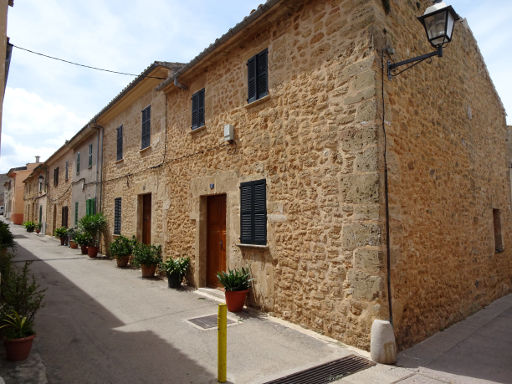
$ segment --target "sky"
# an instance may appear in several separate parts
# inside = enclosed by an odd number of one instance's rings
[[[246,16],[265,0],[89,0],[85,1],[67,0],[15,0],[8,16],[8,35],[12,44],[67,60],[118,71],[139,74],[154,61],[188,62]],[[5,173],[11,168],[21,166],[34,161],[37,154],[44,161],[78,131],[134,78],[95,71],[51,60],[14,48],[4,100],[0,162],[0,173]],[[445,0],[463,17],[467,19],[479,45],[496,88],[507,111],[512,114],[512,76],[507,75],[512,67],[512,0],[477,1],[473,0]],[[507,117],[508,124],[512,124],[512,115]]]

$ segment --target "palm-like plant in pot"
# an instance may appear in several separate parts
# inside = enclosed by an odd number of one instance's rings
[[[92,239],[88,245],[88,253],[89,257],[93,258],[97,256],[99,244],[99,237],[102,231],[106,230],[107,223],[106,219],[102,213],[99,213],[91,215],[87,215],[81,218],[79,224],[81,229],[85,232],[89,234]]]
[[[165,272],[167,276],[169,288],[180,288],[183,279],[187,271],[190,264],[190,257],[179,257],[177,258],[170,258],[160,264],[159,269]]]
[[[79,229],[74,235],[74,239],[75,241],[81,249],[81,253],[84,255],[88,253],[87,245],[92,242],[92,237],[87,233],[82,230]]]
[[[120,267],[126,267],[128,264],[130,255],[132,254],[133,248],[133,241],[124,236],[120,235],[111,243],[110,248],[110,252],[112,256],[116,258],[117,266]]]
[[[227,307],[230,312],[240,312],[243,308],[252,280],[250,272],[248,268],[243,268],[230,270],[227,272],[221,271],[217,273],[217,277],[220,282],[225,288],[225,295]]]
[[[137,242],[133,249],[133,261],[135,266],[140,266],[141,268],[143,278],[153,277],[157,267],[162,260],[161,251],[161,246],[150,245],[138,242]]]
[[[34,276],[29,280],[29,264],[27,261],[21,271],[8,267],[6,276],[2,275],[2,290],[1,294],[3,303],[0,312],[0,327],[5,340],[6,356],[8,360],[18,361],[26,359],[30,352],[35,333],[33,327],[35,314],[41,306],[44,296],[44,292],[36,282]]]
[[[55,236],[59,238],[61,243],[61,245],[65,245],[67,238],[67,228],[63,226],[55,229]]]

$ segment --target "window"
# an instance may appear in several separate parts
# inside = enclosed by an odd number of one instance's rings
[[[62,226],[64,227],[68,227],[68,208],[69,207],[65,206],[63,207],[62,208]]]
[[[115,202],[114,223],[114,234],[121,234],[121,198],[115,198]]]
[[[58,167],[54,169],[54,186],[58,186],[58,179],[59,173],[59,169]]]
[[[93,158],[93,144],[89,144],[88,149],[88,168],[92,168]]]
[[[78,214],[79,206],[79,202],[75,202],[75,207],[74,218],[74,222],[75,228],[78,224]]]
[[[39,176],[38,191],[41,192],[43,191],[43,180],[42,176]]]
[[[241,234],[240,239],[242,243],[247,244],[265,245],[267,233],[266,228],[266,179],[240,184],[241,225]]]
[[[205,116],[204,118],[205,106],[204,104],[205,100],[205,90],[204,88],[192,95],[192,129],[199,128],[205,124]]]
[[[121,124],[121,126],[117,128],[117,158],[116,158],[118,161],[122,159],[123,157],[123,127]]]
[[[151,106],[147,106],[142,112],[142,125],[141,146],[141,150],[150,146],[150,124],[151,110]]]
[[[494,232],[495,246],[495,250],[498,254],[499,253],[504,251],[504,247],[503,243],[501,225],[501,214],[500,209],[493,209],[493,214]]]
[[[79,175],[80,173],[80,152],[78,152],[76,158],[76,175]]]
[[[69,177],[69,161],[66,161],[65,164],[65,181],[67,181]]]
[[[248,71],[248,103],[252,102],[261,98],[268,94],[268,51],[266,48],[265,50],[250,58],[247,63]]]
[[[96,213],[96,199],[94,198],[90,199],[87,199],[86,202],[86,216],[93,215]]]

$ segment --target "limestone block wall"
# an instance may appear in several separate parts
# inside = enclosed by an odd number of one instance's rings
[[[188,279],[193,285],[203,286],[205,282],[206,247],[205,242],[206,196],[225,193],[227,201],[227,267],[250,266],[255,280],[251,299],[254,304],[278,316],[362,348],[368,348],[370,329],[373,318],[387,318],[384,263],[381,248],[380,190],[378,144],[379,125],[376,121],[376,79],[372,41],[367,26],[374,22],[375,11],[367,1],[330,1],[284,2],[282,6],[248,29],[237,39],[217,52],[214,57],[180,78],[189,90],[173,89],[168,93],[168,157],[165,164],[166,179],[165,185],[171,203],[166,215],[166,256],[188,255],[192,257],[192,272]],[[262,179],[267,181],[267,248],[237,247],[240,240],[240,182]],[[247,59],[268,47],[269,96],[252,104],[247,104]],[[205,128],[191,132],[191,95],[205,87]],[[235,126],[235,144],[228,144],[222,141],[224,123]]]
[[[55,154],[46,162],[47,168],[47,174],[46,179],[48,191],[47,194],[47,209],[46,216],[47,220],[46,225],[47,230],[46,235],[53,235],[55,229],[62,226],[62,207],[68,207],[68,226],[73,224],[71,213],[72,177],[71,173],[74,169],[74,160],[71,148],[65,147]],[[59,167],[59,181],[57,186],[54,185],[54,168]],[[69,171],[68,180],[65,179],[65,166],[67,160],[69,167]]]
[[[164,213],[169,206],[169,195],[166,190],[166,186],[161,177],[162,164],[166,155],[165,134],[166,105],[164,92],[154,90],[157,84],[154,80],[153,85],[134,100],[126,103],[120,112],[110,117],[100,121],[104,129],[104,137],[103,154],[104,158],[103,179],[102,210],[108,220],[107,243],[111,242],[114,228],[114,199],[120,197],[122,201],[121,216],[121,234],[128,237],[135,236],[140,240],[142,235],[141,219],[142,202],[140,197],[144,194],[152,193],[151,242],[165,246],[164,238],[166,234],[165,217]],[[141,111],[151,104],[151,143],[149,148],[141,150]],[[117,128],[123,124],[123,160],[117,160]]]
[[[384,79],[385,123],[388,147],[391,259],[391,281],[394,323],[399,345],[403,348],[413,344],[467,316],[512,290],[511,196],[506,141],[505,112],[491,81],[475,40],[466,22],[456,23],[453,40],[445,49],[443,58],[434,58],[415,67],[390,81]],[[431,51],[422,27],[416,19],[431,2],[392,2],[390,15],[385,15],[379,1],[374,1],[378,24],[376,41],[380,39],[396,52],[391,58],[396,61]],[[499,210],[504,251],[496,253],[495,244],[493,210]],[[380,80],[380,66],[378,61],[375,70]]]

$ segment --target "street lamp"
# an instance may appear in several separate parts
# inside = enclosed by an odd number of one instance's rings
[[[391,80],[392,76],[396,76],[405,71],[411,68],[420,62],[434,56],[442,57],[443,53],[443,47],[451,41],[455,22],[460,18],[453,8],[440,0],[435,0],[433,5],[427,8],[424,14],[418,18],[424,27],[428,39],[430,43],[436,50],[436,51],[395,63],[388,61],[387,66],[388,79]],[[414,64],[397,73],[392,72],[397,68],[412,63]]]

